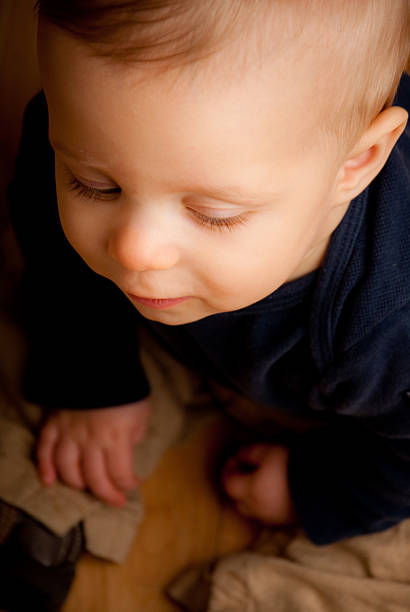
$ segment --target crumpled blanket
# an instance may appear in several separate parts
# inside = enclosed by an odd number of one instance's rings
[[[182,605],[184,610],[192,612],[407,612],[410,608],[410,520],[406,521],[384,532],[348,539],[342,542],[322,547],[315,546],[298,530],[280,530],[266,529],[251,550],[233,554],[211,563],[192,568],[176,579],[167,589],[170,597]]]

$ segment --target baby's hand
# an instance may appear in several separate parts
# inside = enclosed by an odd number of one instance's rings
[[[226,493],[235,503],[237,509],[241,514],[258,520],[266,524],[286,525],[297,521],[290,494],[287,474],[289,450],[285,446],[264,444],[255,444],[241,448],[236,455],[228,460],[223,469],[222,478],[222,484]]]
[[[134,403],[113,407],[82,411],[62,410],[50,416],[40,432],[37,447],[38,468],[44,484],[49,486],[53,485],[58,477],[69,486],[79,489],[88,488],[98,497],[112,505],[121,506],[128,500],[123,492],[135,488],[140,483],[133,470],[133,446],[144,439],[147,431],[151,406],[149,398]]]

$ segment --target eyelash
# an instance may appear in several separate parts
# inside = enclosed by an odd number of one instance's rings
[[[196,221],[199,225],[223,232],[224,231],[230,231],[236,226],[242,225],[246,224],[247,220],[246,218],[240,215],[225,218],[221,217],[211,217],[204,215],[193,209],[189,209],[195,218]]]
[[[92,188],[80,182],[75,176],[70,173],[67,184],[67,189],[79,196],[92,200],[96,200],[109,201],[115,199],[115,197],[104,197],[107,196],[118,196],[121,192],[121,188],[112,188],[103,190]],[[241,215],[230,217],[213,217],[207,216],[193,209],[189,209],[190,213],[195,217],[195,221],[201,226],[222,232],[232,230],[235,226],[244,225],[248,220]]]
[[[70,174],[70,176],[67,171],[68,179],[69,179],[67,185],[68,190],[82,197],[92,200],[111,200],[116,198],[107,198],[104,196],[113,196],[118,195],[121,191],[120,187],[101,190],[89,187],[80,182],[74,175]]]

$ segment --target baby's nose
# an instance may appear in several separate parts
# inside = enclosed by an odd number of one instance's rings
[[[114,260],[127,270],[141,272],[147,270],[162,270],[169,269],[175,266],[179,259],[178,247],[172,243],[169,235],[164,228],[152,226],[148,226],[141,223],[125,224],[111,233],[108,243],[108,252],[110,256]]]

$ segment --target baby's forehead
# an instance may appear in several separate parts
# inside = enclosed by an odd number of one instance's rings
[[[331,118],[334,126],[356,112],[357,126],[367,123],[391,98],[409,53],[409,6],[407,0],[395,0],[394,4],[387,0],[363,0],[359,3],[355,0],[260,0],[251,3],[243,0],[233,3],[229,0],[164,0],[159,4],[151,0],[141,3],[112,3],[112,22],[97,21],[95,17],[104,7],[96,0],[96,12],[88,15],[85,2],[79,1],[61,11],[60,21],[55,19],[56,11],[52,0],[38,0],[46,20],[48,7],[54,23],[67,30],[87,45],[91,53],[100,56],[124,70],[130,66],[141,65],[172,74],[176,86],[188,82],[200,88],[214,82],[225,88],[238,81],[248,82],[250,75],[266,78],[268,88],[277,82],[277,91],[282,85],[285,74],[291,74],[295,80],[304,84],[304,93],[308,95],[303,112],[320,124]],[[260,71],[261,66],[269,66],[270,70]]]
[[[105,100],[112,96],[114,106],[120,95],[125,102],[124,111],[128,112],[133,90],[137,88],[140,93],[138,103],[141,117],[146,111],[147,105],[152,99],[151,113],[159,100],[171,118],[170,109],[174,107],[178,122],[181,116],[178,107],[182,106],[187,109],[187,116],[192,117],[197,110],[200,123],[209,114],[215,121],[214,125],[208,123],[210,133],[218,132],[218,120],[226,107],[248,120],[245,109],[254,114],[255,126],[265,120],[265,132],[274,129],[270,153],[276,159],[293,158],[316,145],[318,130],[324,121],[325,112],[318,101],[327,94],[319,77],[321,68],[313,54],[303,54],[298,45],[293,46],[290,40],[288,52],[266,53],[267,47],[261,49],[252,32],[241,40],[234,40],[209,56],[190,64],[168,63],[161,68],[153,65],[134,62],[122,64],[91,55],[86,45],[77,43],[55,28],[47,54],[49,58],[63,57],[63,63],[50,78],[71,79],[71,75],[82,71],[81,61],[87,62],[89,71],[98,74]],[[55,116],[53,122],[65,123],[65,119],[58,109],[59,101],[53,101],[50,110]],[[232,137],[237,138],[242,124],[232,122]],[[97,119],[103,123],[108,120],[111,111],[108,107],[105,114]],[[272,121],[266,119],[266,107],[275,116]],[[191,122],[184,127],[195,137]],[[264,155],[266,144],[260,143],[259,154]],[[242,105],[242,98],[251,98],[249,106]],[[278,125],[286,128],[287,138],[278,129]],[[85,81],[81,85],[81,89],[90,87],[92,83]],[[224,116],[230,122],[229,111]],[[219,107],[220,116],[213,111]],[[276,144],[279,140],[283,143],[280,147]],[[127,86],[131,95],[127,97]],[[56,49],[58,45],[67,47]],[[81,92],[90,97],[85,90]],[[278,50],[278,44],[272,46]],[[99,70],[93,70],[94,64]],[[95,87],[91,95],[95,95]]]

